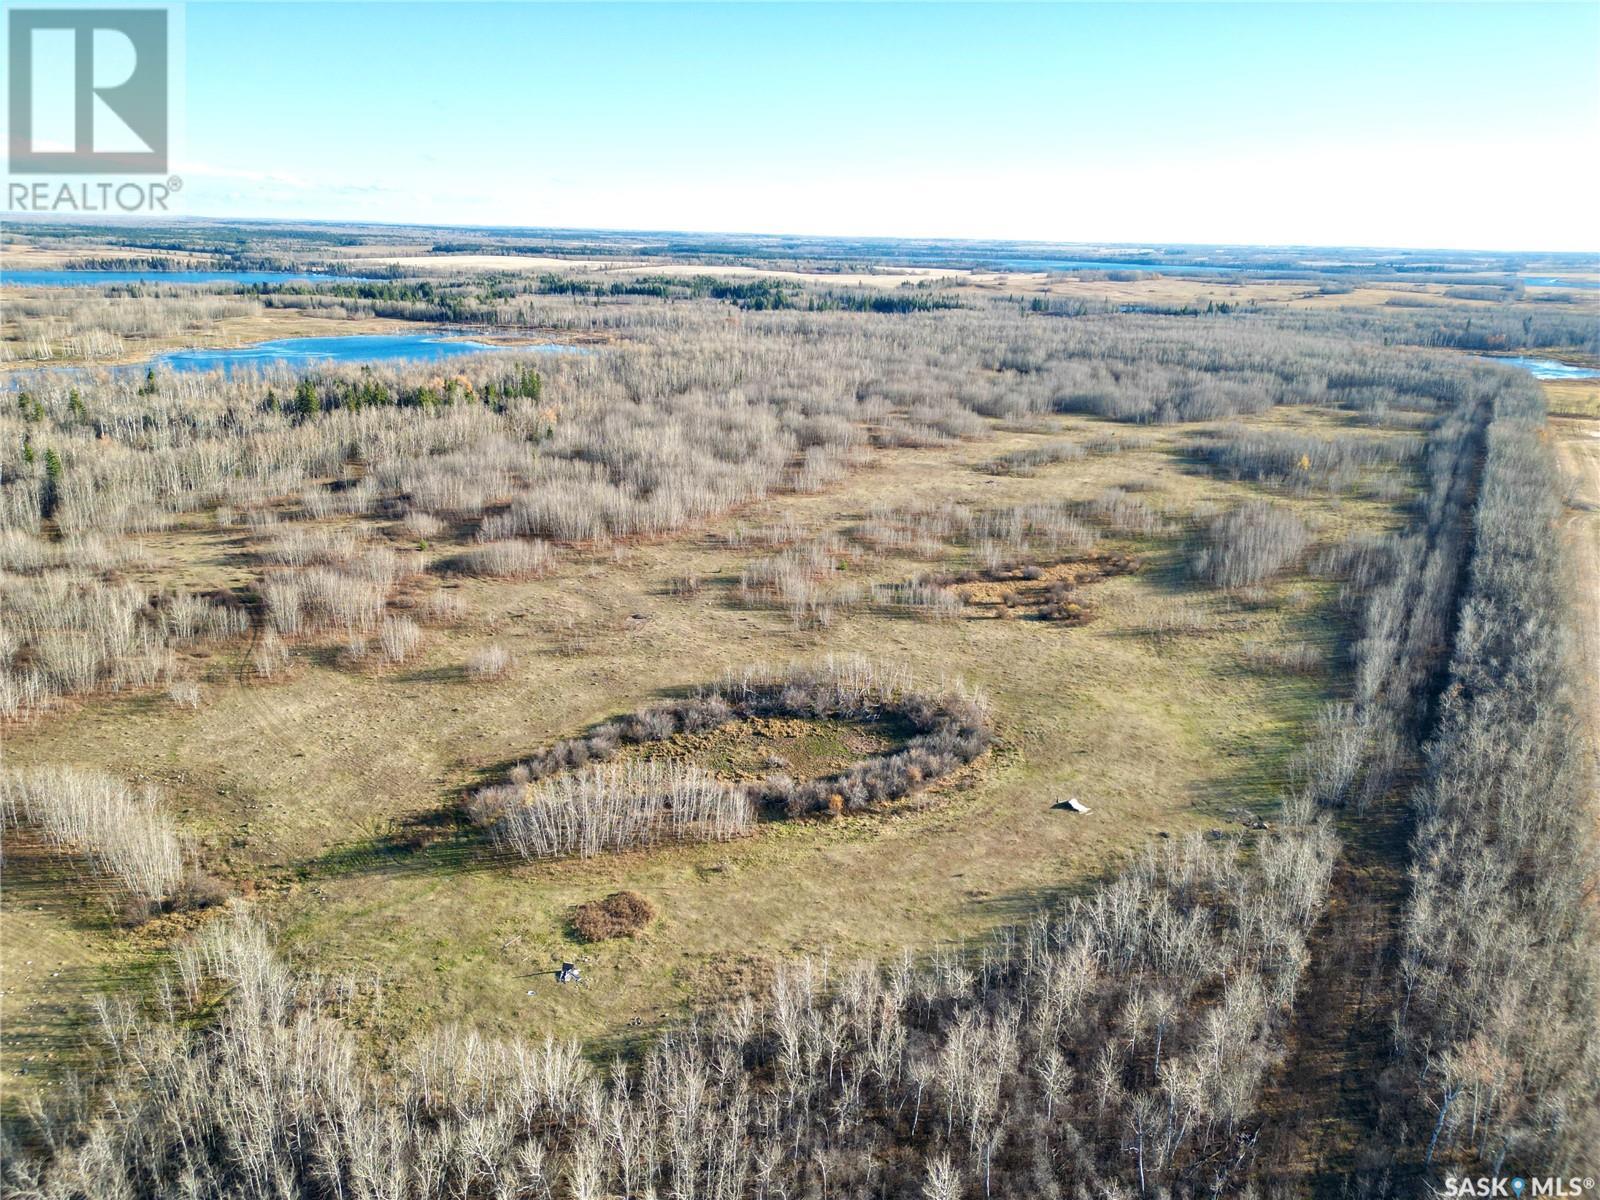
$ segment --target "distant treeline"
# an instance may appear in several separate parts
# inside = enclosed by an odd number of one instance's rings
[[[727,301],[742,308],[759,310],[804,307],[795,303],[795,297],[801,290],[798,285],[779,280],[763,278],[737,282],[706,276],[647,275],[609,283],[551,274],[539,275],[536,289],[539,293],[584,296],[642,296],[660,299],[711,299]]]
[[[718,300],[745,310],[854,311],[886,314],[924,312],[963,307],[953,296],[922,291],[811,291],[793,280],[764,278],[737,281],[707,276],[646,275],[607,281],[544,272],[528,282],[500,275],[475,284],[393,280],[326,283],[250,284],[241,290],[262,297],[269,306],[288,297],[351,299],[371,304],[375,316],[466,323],[497,323],[498,318],[488,305],[527,294],[600,298],[639,297],[666,300]]]
[[[220,272],[246,271],[291,272],[304,270],[303,266],[287,260],[258,256],[248,256],[224,250],[218,250],[204,257],[174,258],[160,255],[87,257],[73,260],[63,265],[62,270],[105,271],[177,272],[199,271]],[[179,253],[189,253],[179,246],[165,247]]]

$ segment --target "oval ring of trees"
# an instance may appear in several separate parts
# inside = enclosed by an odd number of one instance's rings
[[[595,854],[666,842],[725,840],[751,832],[758,817],[868,811],[912,793],[978,758],[990,746],[991,734],[985,700],[957,687],[918,692],[903,673],[880,669],[862,659],[829,659],[820,665],[773,672],[750,669],[687,698],[657,705],[603,723],[586,735],[557,741],[514,767],[507,782],[479,790],[468,800],[468,815],[498,846],[530,859]],[[693,765],[679,762],[611,762],[622,748],[712,729],[740,720],[774,716],[871,722],[895,721],[911,729],[911,736],[892,753],[863,759],[834,774],[807,782],[776,774],[749,786],[730,784]]]

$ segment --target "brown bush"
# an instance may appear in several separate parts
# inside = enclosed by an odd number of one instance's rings
[[[192,868],[186,876],[179,892],[173,899],[172,906],[177,909],[187,910],[204,909],[218,906],[226,902],[230,894],[229,888],[223,881],[199,868]]]
[[[620,937],[635,937],[647,927],[656,915],[656,910],[648,899],[633,891],[618,891],[602,899],[581,904],[575,908],[572,920],[573,930],[582,941],[592,943]]]

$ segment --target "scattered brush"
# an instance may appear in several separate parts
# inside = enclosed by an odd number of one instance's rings
[[[1266,483],[1300,495],[1315,491],[1335,493],[1349,490],[1371,473],[1391,469],[1375,478],[1375,485],[1384,488],[1404,487],[1392,470],[1414,461],[1422,443],[1414,437],[1345,434],[1329,438],[1275,430],[1255,430],[1233,425],[1192,446],[1191,453],[1213,471],[1232,479]]]
[[[176,669],[175,649],[190,644],[240,636],[250,628],[248,613],[237,605],[187,593],[152,597],[129,583],[109,583],[74,570],[55,570],[36,575],[0,576],[0,596],[5,612],[5,627],[0,633],[0,718],[14,718],[38,712],[60,696],[151,687],[171,679]]]
[[[464,601],[452,591],[433,591],[422,601],[417,610],[418,615],[423,621],[433,625],[449,625],[461,621],[466,615],[467,607]]]
[[[1064,462],[1083,460],[1087,455],[1087,450],[1080,444],[1072,441],[1060,440],[1037,445],[1014,451],[981,464],[979,470],[989,474],[1005,476],[1027,477],[1035,474],[1044,467]]]
[[[963,603],[961,596],[950,588],[934,582],[919,579],[904,583],[873,585],[870,594],[872,604],[877,608],[933,617],[937,620],[953,620],[961,614]]]
[[[1097,538],[1093,530],[1064,502],[1025,503],[998,509],[978,510],[957,503],[901,508],[877,505],[870,512],[867,520],[850,532],[852,539],[879,551],[904,554],[925,559],[940,558],[949,548],[964,547],[975,550],[979,558],[994,566],[1004,560],[1044,554],[1082,553],[1092,548]]]
[[[844,547],[831,538],[790,548],[777,555],[752,562],[742,571],[738,594],[744,603],[767,604],[787,609],[796,627],[825,627],[831,624],[837,612],[851,608],[859,602],[861,589],[853,583],[838,583],[836,577],[848,560]]]
[[[175,678],[168,684],[168,697],[176,707],[187,710],[198,710],[201,704],[201,689],[195,680],[184,678]]]
[[[430,513],[419,510],[410,510],[401,522],[399,527],[404,536],[409,540],[421,542],[431,542],[440,537],[447,529],[446,523]]]
[[[1324,666],[1323,656],[1316,646],[1306,642],[1272,643],[1250,640],[1242,645],[1242,654],[1246,662],[1258,669],[1273,670],[1291,674],[1314,674]]]

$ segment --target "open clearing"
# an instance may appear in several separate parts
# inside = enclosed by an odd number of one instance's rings
[[[469,1018],[486,1032],[540,1029],[583,1036],[597,1047],[698,1004],[743,994],[793,955],[880,956],[908,945],[961,944],[1113,869],[1124,856],[1157,836],[1231,825],[1271,810],[1299,729],[1329,692],[1326,669],[1292,675],[1246,661],[1245,643],[1311,643],[1325,664],[1332,647],[1325,584],[1286,579],[1246,602],[1189,583],[1178,536],[1101,544],[1140,555],[1140,570],[1085,586],[1096,615],[1089,625],[993,620],[981,606],[951,622],[857,610],[824,631],[796,630],[786,614],[737,604],[735,581],[759,550],[727,544],[732,530],[791,518],[807,536],[847,533],[873,506],[953,501],[987,507],[1045,498],[1088,500],[1107,487],[1137,482],[1150,502],[1176,516],[1261,491],[1192,472],[1176,455],[1198,427],[1134,437],[1098,420],[1059,418],[949,446],[887,451],[823,495],[775,497],[689,534],[591,555],[535,582],[450,581],[471,616],[459,627],[430,631],[423,656],[387,671],[351,670],[318,653],[285,683],[241,683],[242,649],[197,661],[206,702],[190,713],[154,695],[88,701],[73,715],[69,761],[160,784],[211,869],[255,897],[304,966],[382,982],[362,1021],[382,1047],[418,1024]],[[998,742],[988,757],[891,814],[766,825],[741,842],[522,867],[499,859],[440,815],[465,788],[485,782],[518,757],[604,718],[756,663],[777,663],[851,652],[905,663],[921,681],[955,675],[993,698]],[[198,587],[243,583],[251,564],[247,533],[194,527],[145,536],[149,576]],[[625,888],[646,895],[662,916],[639,940],[579,947],[567,925],[572,906]],[[976,469],[997,455],[1059,437],[1109,435],[1141,447],[1045,467],[1030,477],[998,477]],[[2,1012],[13,1037],[41,1028],[84,990],[41,971],[9,978]],[[1287,498],[1331,542],[1356,527],[1391,526],[1391,506],[1367,501]],[[49,908],[7,929],[15,953],[44,962],[56,942],[75,939],[82,919]],[[17,730],[8,741],[11,762],[60,761],[64,751],[50,722]],[[471,682],[462,667],[473,650],[491,642],[508,648],[516,664],[503,681]],[[889,555],[852,567],[853,575],[889,583],[927,567]],[[1256,423],[1307,430],[1341,423],[1326,412],[1281,409]],[[548,974],[564,959],[583,962],[587,984],[559,988]],[[1083,818],[1050,807],[1077,796],[1095,811]],[[674,595],[673,581],[689,573],[703,581],[693,596]],[[100,935],[108,971],[120,946],[113,930]],[[24,862],[6,902],[26,893]]]

